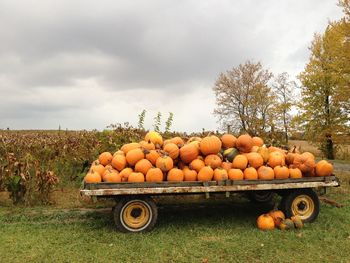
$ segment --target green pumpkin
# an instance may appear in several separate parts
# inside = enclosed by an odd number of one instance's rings
[[[279,228],[282,230],[286,230],[293,229],[295,228],[294,223],[291,219],[284,219],[286,220],[282,220],[281,224],[280,222]]]
[[[294,216],[291,217],[291,218],[294,224],[295,228],[299,229],[303,227],[304,226],[302,221],[300,217],[301,216],[296,215]]]
[[[239,151],[235,148],[230,148],[226,149],[223,153],[223,156],[227,161],[232,162],[235,157],[239,154]]]

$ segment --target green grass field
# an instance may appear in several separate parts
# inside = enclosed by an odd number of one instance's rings
[[[350,217],[350,199],[349,172],[338,173],[342,180],[342,187],[332,188],[326,196],[344,205],[341,209],[322,203],[320,215],[314,223],[308,224],[301,230],[285,231],[275,230],[266,232],[258,230],[255,226],[256,216],[270,210],[271,206],[257,206],[240,197],[235,203],[230,199],[202,201],[196,199],[196,204],[185,202],[185,199],[166,205],[164,199],[160,205],[158,222],[154,231],[144,234],[123,234],[115,231],[110,208],[87,209],[77,202],[66,206],[72,208],[64,209],[62,203],[48,207],[21,208],[7,205],[0,208],[0,262],[192,262],[338,262],[350,262],[350,227],[348,221]],[[102,202],[97,204],[87,203],[86,207],[102,207],[108,204]]]

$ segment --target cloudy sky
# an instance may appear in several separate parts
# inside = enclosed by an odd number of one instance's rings
[[[163,0],[155,1],[86,1],[63,0],[57,1],[30,1],[0,0],[0,90],[1,94],[0,113],[0,128],[23,129],[57,129],[60,124],[63,129],[104,129],[108,124],[128,122],[137,126],[137,116],[144,108],[146,112],[145,128],[152,128],[153,118],[158,111],[162,113],[164,122],[169,112],[174,112],[173,129],[181,131],[215,130],[218,126],[212,113],[215,106],[215,99],[212,88],[218,74],[248,60],[260,61],[264,67],[275,73],[287,72],[293,77],[303,69],[309,55],[308,48],[315,32],[322,32],[329,21],[341,17],[341,10],[336,5],[336,0],[299,0],[195,1],[186,0],[170,1]]]

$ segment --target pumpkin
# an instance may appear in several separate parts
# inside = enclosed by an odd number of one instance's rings
[[[236,147],[240,152],[245,153],[249,153],[251,150],[254,144],[253,145],[253,140],[251,136],[247,134],[245,134],[240,136],[239,136],[236,141]]]
[[[233,169],[235,168],[228,170],[228,178],[231,180],[242,180],[244,179],[244,175],[241,169]]]
[[[97,172],[93,171],[95,170],[90,169],[88,173],[85,175],[84,180],[87,183],[98,183],[102,181],[101,175]]]
[[[113,171],[107,173],[106,175],[105,173],[104,180],[106,182],[112,182],[114,183],[123,181],[121,179],[121,177],[118,171],[114,170],[111,170]]]
[[[199,153],[199,151],[197,147],[195,145],[191,144],[187,144],[180,148],[180,157],[183,162],[187,164],[189,163],[198,157]]]
[[[143,140],[151,142],[157,147],[155,148],[160,148],[163,144],[163,140],[161,135],[157,132],[155,131],[151,131],[149,132],[145,135],[145,139]]]
[[[179,182],[184,181],[184,174],[182,170],[177,168],[171,168],[173,169],[169,170],[167,177],[167,181]]]
[[[129,175],[133,172],[133,169],[128,167],[126,169],[125,167],[122,171],[121,170],[119,174],[121,177],[122,182],[127,182],[128,180]]]
[[[289,169],[287,167],[283,166],[277,166],[275,167],[274,168],[275,178],[278,179],[285,179],[289,178]]]
[[[214,175],[213,177],[215,181],[227,180],[228,178],[228,174],[226,170],[220,167],[214,170]]]
[[[145,175],[147,174],[148,170],[152,168],[152,164],[149,160],[145,159],[142,159],[136,163],[135,168],[135,172],[140,172],[144,174]]]
[[[189,165],[190,168],[194,170],[198,173],[200,170],[200,169],[204,167],[205,165],[204,161],[199,159],[196,159],[192,161]]]
[[[239,154],[239,151],[235,148],[228,148],[230,149],[226,149],[223,153],[223,155],[224,159],[225,159],[230,162],[232,162],[235,157]]]
[[[101,164],[99,164],[99,163],[95,161],[92,165],[90,169],[90,170],[94,170],[93,171],[98,173],[101,177],[103,175],[105,171],[105,167]]]
[[[139,172],[132,172],[128,177],[128,182],[138,183],[139,182],[144,182],[145,180],[145,178],[143,174]]]
[[[277,166],[281,166],[285,165],[285,159],[284,155],[280,152],[278,151],[274,151],[269,154],[268,163],[269,166],[273,168]]]
[[[178,137],[173,137],[175,138],[172,138],[171,137],[170,142],[175,144],[175,146],[176,144],[178,148],[181,148],[184,144],[184,140],[183,142],[182,138]]]
[[[218,155],[214,154],[210,154],[206,156],[204,162],[206,166],[210,166],[214,169],[221,166],[222,162],[221,158]]]
[[[147,160],[149,160],[152,164],[153,165],[155,166],[156,164],[157,159],[161,156],[157,150],[149,150],[151,151],[147,152],[145,156]]]
[[[243,170],[247,167],[248,161],[247,157],[243,155],[239,154],[241,155],[237,155],[234,159],[232,164],[232,168],[237,168]]]
[[[315,171],[316,176],[330,176],[333,172],[333,165],[325,160],[321,160],[316,164]]]
[[[187,166],[185,166],[182,170],[184,174],[184,181],[196,181],[197,179],[197,171],[192,169]]]
[[[202,168],[201,169],[198,173],[197,177],[198,181],[211,181],[213,177],[214,173],[213,169],[209,166],[206,166]]]
[[[313,155],[307,152],[300,154],[295,154],[293,165],[301,170],[302,173],[306,173],[310,172],[314,169],[315,165],[315,160]]]
[[[149,142],[145,141],[141,141],[140,144],[142,148],[149,150],[155,150],[155,146],[152,142],[148,141]]]
[[[279,229],[284,230],[294,229],[295,228],[294,223],[291,219],[286,219],[284,220],[283,220],[280,222]]]
[[[301,219],[299,215],[294,215],[296,216],[292,216],[291,219],[294,224],[295,228],[299,229],[303,227],[304,225],[302,220]]]
[[[290,179],[291,178],[295,179],[302,178],[302,173],[299,168],[289,168]]]
[[[179,149],[177,145],[173,143],[169,142],[171,143],[166,144],[163,148],[163,149],[168,155],[169,156],[174,160],[175,159],[179,156]]]
[[[104,152],[100,154],[99,157],[99,163],[105,166],[111,163],[111,162],[113,158],[112,154],[109,152]]]
[[[268,213],[272,218],[273,218],[275,226],[278,227],[279,227],[279,226],[284,219],[285,221],[285,216],[283,212],[279,210],[273,210]]]
[[[261,146],[263,147],[259,147],[258,151],[257,151],[262,157],[264,161],[264,163],[267,163],[269,158],[269,153],[270,155],[268,148],[265,146]]]
[[[290,153],[287,153],[285,160],[286,164],[289,165],[293,164],[294,160],[294,158],[296,154],[294,153],[288,152]]]
[[[231,169],[232,167],[232,163],[230,162],[222,162],[221,167],[227,171]]]
[[[253,142],[253,145],[258,147],[262,147],[264,144],[264,140],[263,142],[262,138],[258,137],[254,137],[252,138]]]
[[[222,145],[225,148],[231,148],[235,147],[235,145],[237,138],[231,134],[226,134],[222,135],[221,139]]]
[[[271,167],[266,166],[262,166],[257,170],[258,174],[258,179],[263,180],[273,180],[275,178],[274,171]]]
[[[198,149],[199,152],[200,150],[200,142],[198,141],[194,141],[188,144],[193,145]]]
[[[264,162],[263,159],[261,155],[255,152],[250,152],[252,153],[248,153],[247,156],[248,162],[250,166],[256,168],[256,169],[263,165]]]
[[[173,159],[168,156],[164,155],[158,158],[156,162],[156,167],[161,169],[164,172],[166,172],[173,168]]]
[[[275,228],[275,224],[273,218],[268,214],[261,214],[257,219],[257,227],[262,230],[271,230]]]
[[[249,167],[245,169],[243,173],[244,175],[244,179],[247,180],[257,180],[258,178],[258,174],[255,168],[251,167]]]
[[[129,144],[124,144],[121,148],[120,150],[124,152],[125,155],[131,150],[139,148],[141,148],[141,145],[138,143],[127,143]]]
[[[251,152],[253,152],[257,153],[260,147],[259,147],[255,145],[254,145],[251,150]]]
[[[203,155],[216,154],[217,154],[220,152],[222,144],[221,140],[216,136],[214,135],[210,136],[208,136],[202,139],[200,143],[200,151],[201,151]]]
[[[188,139],[187,144],[192,143],[190,142],[197,141],[199,142],[203,139],[201,137],[192,137]]]
[[[119,171],[123,170],[126,166],[127,162],[126,161],[126,157],[124,155],[118,154],[114,156],[111,163],[114,168]]]
[[[146,181],[149,182],[162,182],[163,180],[163,172],[158,168],[150,168],[147,172],[146,177]]]
[[[139,148],[135,148],[137,149],[130,150],[126,155],[126,160],[129,165],[134,166],[139,160],[144,159],[145,156],[143,150]]]
[[[117,150],[113,155],[114,158],[116,155],[121,155],[125,156],[125,154],[122,150]]]

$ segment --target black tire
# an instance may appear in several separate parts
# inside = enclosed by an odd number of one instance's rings
[[[154,227],[156,223],[158,215],[157,207],[154,201],[149,197],[126,197],[120,199],[117,203],[113,210],[113,214],[114,220],[117,230],[124,232],[146,232],[151,231]]]
[[[280,205],[281,210],[285,213],[286,218],[289,218],[295,215],[299,215],[301,217],[302,221],[307,223],[312,222],[316,219],[319,213],[319,199],[316,193],[311,189],[298,189],[291,192],[283,196]]]
[[[273,199],[275,195],[275,193],[271,191],[253,191],[248,193],[248,199],[253,202],[256,203],[260,204],[263,203],[270,203]]]

